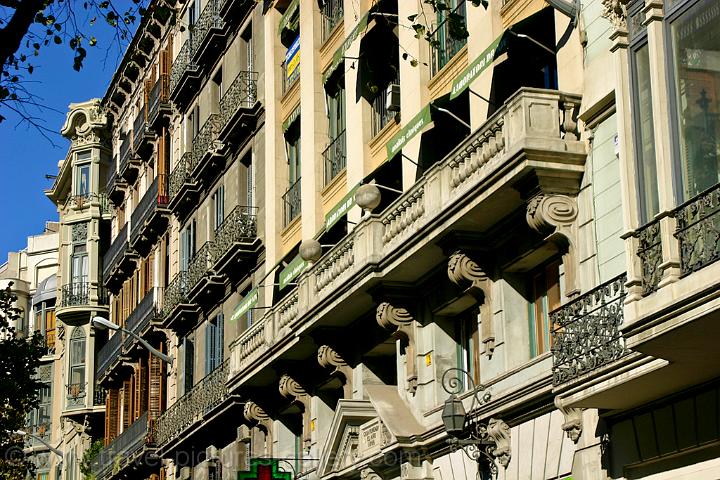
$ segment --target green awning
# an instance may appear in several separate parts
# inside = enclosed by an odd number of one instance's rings
[[[258,289],[254,288],[242,299],[231,316],[230,321],[235,321],[243,315],[255,305],[256,305],[259,297]]]
[[[473,62],[469,64],[465,70],[453,80],[452,87],[449,99],[452,100],[459,96],[482,72],[490,66],[495,59],[499,45],[505,34],[503,33],[492,42]]]
[[[325,216],[325,231],[327,231],[344,215],[355,205],[355,193],[360,185],[358,184],[350,190],[339,203],[334,206]]]
[[[323,74],[323,78],[322,79],[324,85],[330,77],[342,62],[346,51],[355,39],[357,38],[361,31],[367,27],[369,15],[368,11],[360,20],[345,39],[342,44],[335,52],[333,55],[332,62]]]
[[[300,115],[300,106],[298,105],[291,113],[288,117],[282,124],[282,132],[286,132],[299,117]]]
[[[425,130],[432,123],[431,114],[431,106],[428,104],[414,117],[394,136],[386,143],[387,158],[388,160],[392,158],[417,134]]]
[[[294,279],[304,271],[307,266],[307,262],[298,254],[279,274],[279,289],[281,290],[288,286]]]
[[[298,10],[299,10],[299,0],[293,0],[288,7],[282,16],[279,25],[278,33],[281,34],[286,28],[295,32],[299,24],[299,19],[293,21],[293,17],[297,14],[298,18],[299,18]]]

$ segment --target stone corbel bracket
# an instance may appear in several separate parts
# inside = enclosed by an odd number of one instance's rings
[[[392,332],[393,338],[401,341],[401,351],[403,351],[406,357],[406,369],[407,389],[410,394],[414,395],[417,389],[417,381],[418,381],[416,364],[415,323],[414,317],[410,314],[406,308],[395,306],[388,302],[383,302],[378,305],[376,312],[376,320],[380,326]]]
[[[554,403],[556,407],[564,416],[564,422],[562,425],[562,430],[566,432],[567,437],[575,443],[577,443],[582,433],[583,427],[583,419],[582,421],[583,412],[583,408],[577,408],[564,406],[562,400],[559,396],[555,396]]]
[[[318,351],[317,359],[320,366],[332,370],[331,376],[339,378],[343,385],[343,398],[348,399],[352,399],[353,387],[353,383],[352,379],[353,369],[342,357],[338,352],[328,345],[322,345]]]
[[[265,456],[271,456],[272,452],[270,451],[272,443],[272,420],[259,405],[251,401],[247,401],[244,406],[243,415],[246,420],[253,426],[258,427],[263,430],[266,436]]]
[[[492,281],[482,268],[463,251],[457,250],[449,256],[447,273],[451,282],[463,289],[465,293],[470,295],[477,300],[480,305],[481,331],[481,340],[485,346],[485,353],[491,358],[495,347],[495,335],[493,325],[492,292]]]
[[[527,203],[526,218],[528,225],[534,230],[546,236],[546,240],[555,243],[563,252],[563,264],[565,276],[566,296],[571,297],[576,295],[580,292],[576,274],[577,262],[576,246],[578,245],[578,231],[576,222],[578,211],[576,198],[563,195],[548,195],[540,193],[531,198]]]
[[[499,419],[495,419],[491,418],[488,422],[487,429],[487,434],[489,438],[494,444],[492,451],[492,455],[495,457],[499,464],[506,468],[507,468],[511,459],[511,431],[509,426],[503,421]]]
[[[303,409],[302,417],[303,419],[303,440],[305,447],[309,447],[311,440],[311,430],[310,426],[311,420],[311,397],[303,387],[289,375],[285,374],[280,378],[279,385],[279,392],[284,397],[292,400],[296,403],[302,405]]]

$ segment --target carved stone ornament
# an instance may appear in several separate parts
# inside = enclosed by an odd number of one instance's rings
[[[365,468],[360,472],[360,476],[361,480],[382,480],[382,478],[376,471],[369,467],[368,467],[366,468]]]
[[[303,420],[303,443],[306,448],[310,446],[311,438],[311,405],[310,396],[302,386],[289,375],[285,374],[280,378],[279,385],[279,393],[285,397],[289,398],[303,406],[302,418]]]
[[[615,29],[626,29],[627,21],[627,1],[619,0],[602,0],[603,8],[602,16],[609,20]]]
[[[72,141],[74,146],[103,142],[107,140],[108,136],[107,127],[108,122],[105,110],[102,106],[99,99],[94,99],[86,102],[71,104],[64,124],[60,132],[64,136]]]
[[[583,413],[583,409],[581,408],[565,407],[562,403],[561,397],[555,397],[554,404],[563,415],[565,420],[561,427],[566,433],[567,437],[575,443],[577,443],[582,433],[583,425],[582,417]]]
[[[270,418],[269,417],[260,406],[255,403],[251,401],[245,402],[243,414],[246,420],[250,422],[256,422],[260,423]]]
[[[342,376],[344,398],[352,398],[352,369],[342,357],[341,355],[328,345],[322,345],[318,351],[318,362],[322,367],[333,370],[332,375],[338,376]]]
[[[393,332],[393,337],[397,340],[401,340],[401,349],[403,349],[406,357],[406,367],[407,389],[410,394],[414,395],[417,389],[417,372],[415,362],[415,331],[414,326],[415,320],[408,310],[402,307],[398,307],[394,306],[388,302],[383,302],[378,305],[376,312],[376,320],[380,326]]]
[[[79,243],[85,243],[87,239],[88,226],[88,222],[77,223],[72,225],[72,244]]]
[[[487,430],[488,437],[494,442],[495,446],[492,453],[499,463],[505,468],[507,468],[511,459],[511,434],[510,427],[502,420],[491,418],[488,423]]]
[[[475,298],[481,305],[480,320],[481,340],[485,347],[485,353],[491,358],[495,347],[495,338],[492,320],[493,316],[491,295],[492,291],[492,281],[477,263],[459,249],[449,256],[447,273],[450,281],[464,289],[466,293]]]
[[[293,378],[288,375],[283,375],[279,382],[279,391],[284,397],[289,398],[294,398],[298,400],[302,397],[307,395],[307,393]]]

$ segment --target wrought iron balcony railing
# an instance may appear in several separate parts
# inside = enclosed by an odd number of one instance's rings
[[[327,185],[341,172],[346,168],[346,148],[345,129],[337,135],[323,153],[324,165],[324,175],[325,185]]]
[[[599,286],[551,313],[553,366],[553,385],[565,383],[622,357],[628,352],[620,330],[623,320],[623,306],[626,293],[625,286],[627,275],[623,274]]]
[[[372,100],[372,136],[375,137],[395,116],[399,112],[388,109],[388,93],[391,88],[398,88],[399,84],[399,79],[395,79]]]
[[[106,401],[106,390],[102,387],[96,384],[94,387],[93,398],[93,406],[100,406],[105,405]]]
[[[146,133],[146,128],[147,112],[145,106],[138,109],[138,112],[133,123],[133,147],[136,151],[138,149]]]
[[[677,222],[675,235],[679,242],[681,263],[681,274],[686,275],[698,270],[715,262],[720,259],[720,183],[682,205],[676,210],[675,217]]]
[[[118,233],[118,234],[103,257],[103,275],[106,280],[110,272],[114,269],[120,259],[126,250],[128,245],[128,224],[126,223]]]
[[[209,271],[212,264],[211,251],[213,243],[208,241],[197,251],[188,265],[187,278],[188,289],[192,290]]]
[[[168,285],[165,289],[160,317],[165,318],[179,305],[187,301],[188,284],[187,271],[180,271]]]
[[[214,240],[210,248],[210,253],[213,264],[226,253],[227,253],[234,243],[252,240],[257,237],[257,208],[252,207],[236,206],[224,220],[222,224],[216,229]]]
[[[284,208],[284,226],[289,225],[294,219],[300,215],[301,209],[301,181],[299,177],[298,180],[289,187],[285,194],[282,196]]]
[[[88,193],[86,194],[74,195],[68,196],[64,206],[66,210],[70,208],[81,210],[92,206],[97,205],[102,215],[111,213],[110,201],[107,195],[103,193],[103,194]]]
[[[122,141],[120,147],[120,154],[119,158],[120,164],[120,172],[124,172],[127,168],[128,164],[132,157],[132,150],[133,132],[127,132],[126,136]]]
[[[151,321],[155,316],[155,287],[146,292],[143,298],[127,318],[125,328],[130,331],[139,335],[147,328]],[[134,340],[132,336],[126,334],[124,342],[125,346],[132,344]]]
[[[453,32],[456,28],[451,28],[450,21],[447,16],[444,21],[440,23],[431,35],[430,44],[431,70],[431,76],[435,76],[467,43],[467,38],[458,38]],[[465,1],[462,0],[460,4],[453,10],[453,14],[460,15],[463,19],[463,23],[466,22],[466,10]]]
[[[250,108],[257,102],[257,85],[258,73],[249,71],[240,71],[233,82],[225,93],[220,101],[220,110],[222,118],[222,125],[225,126],[230,119],[242,108]]]
[[[133,455],[142,449],[146,445],[150,445],[150,441],[148,425],[148,413],[146,412],[134,422],[107,445],[100,452],[95,458],[91,465],[91,470],[94,476],[98,480],[103,480],[111,478],[115,470],[131,459]]]
[[[220,15],[220,4],[218,0],[209,0],[206,4],[196,22],[191,28],[191,57],[194,58],[202,46],[211,30],[212,29],[223,29],[225,24]]]
[[[222,126],[222,118],[220,114],[211,114],[201,128],[195,137],[192,142],[191,154],[191,173],[202,161],[207,153],[219,150],[215,147],[214,143]]]
[[[112,335],[99,351],[97,356],[96,369],[96,378],[100,379],[104,377],[112,364],[119,358],[121,351],[122,340],[122,335],[119,331]]]
[[[81,382],[83,383],[70,383],[66,385],[66,408],[81,408],[86,406],[85,400],[87,395],[87,383]]]
[[[655,291],[657,288],[662,276],[662,271],[661,267],[662,261],[661,231],[659,218],[647,224],[636,232],[639,240],[639,245],[637,253],[639,257],[642,271],[642,283],[643,295],[647,295]]]
[[[196,70],[198,67],[192,60],[192,55],[191,50],[192,46],[191,39],[187,39],[181,48],[177,56],[172,63],[169,86],[169,90],[171,93],[176,91],[177,88],[180,84],[183,76],[188,69]]]
[[[217,368],[202,379],[188,392],[174,403],[157,420],[157,426],[155,434],[156,444],[161,447],[180,435],[193,424],[201,420],[216,407],[228,398],[228,390],[225,383],[228,373],[227,360]]]
[[[169,95],[169,79],[167,74],[160,74],[158,79],[150,91],[148,99],[148,120],[151,121],[156,118],[159,113],[162,104],[168,103]]]
[[[61,292],[59,304],[60,308],[79,306],[87,306],[93,303],[91,296],[94,290],[97,296],[97,305],[108,305],[108,297],[105,289],[101,286],[93,286],[89,281],[79,281],[66,284],[61,287]]]
[[[159,206],[163,207],[167,205],[169,200],[167,195],[161,195],[159,190],[166,191],[164,185],[166,181],[166,175],[158,175],[154,180],[145,193],[133,212],[131,218],[131,238],[134,239],[141,233],[146,221]]]
[[[322,24],[322,42],[324,42],[328,39],[335,28],[343,20],[344,6],[343,0],[325,0],[321,8]]]
[[[182,187],[188,180],[190,178],[190,174],[192,170],[192,151],[186,151],[171,173],[169,179],[169,199],[172,200],[178,193]]]

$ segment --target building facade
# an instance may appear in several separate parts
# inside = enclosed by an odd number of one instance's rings
[[[235,479],[242,471],[277,466],[276,478],[395,479],[501,478],[505,479],[708,478],[720,477],[717,334],[718,201],[718,7],[710,0],[546,2],[527,0],[431,4],[393,0],[195,1],[152,4],[102,101],[72,106],[64,132],[87,131],[74,112],[84,112],[97,141],[74,141],[66,163],[82,178],[83,148],[92,147],[89,184],[112,201],[61,216],[60,300],[74,280],[75,224],[88,221],[88,301],[57,317],[85,336],[88,372],[95,371],[93,391],[104,392],[102,408],[86,400],[79,410],[93,427],[83,443],[102,437],[104,446],[92,464],[95,478]],[[89,327],[90,315],[104,316],[125,330],[108,334]],[[448,428],[449,414],[460,405],[468,413],[458,432]],[[61,180],[50,197],[59,204],[73,190]],[[478,447],[459,448],[471,433],[482,440]],[[76,425],[84,425],[74,413],[63,414]],[[147,352],[148,345],[170,358]]]

